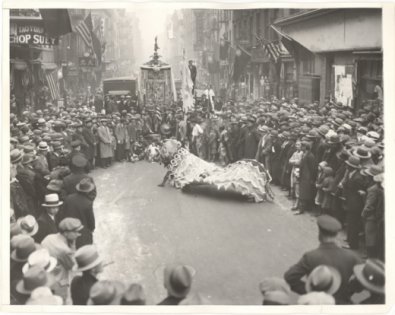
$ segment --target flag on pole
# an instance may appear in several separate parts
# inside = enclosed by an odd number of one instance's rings
[[[185,48],[183,51],[183,59],[181,62],[181,94],[183,102],[183,109],[185,113],[186,113],[192,110],[194,106],[194,99],[192,94],[193,84],[191,77],[190,69],[189,69],[185,54]]]
[[[77,33],[81,36],[87,47],[91,49],[93,51],[94,49],[92,39],[92,30],[93,26],[92,22],[91,13],[89,13],[87,17],[77,25],[75,29]]]
[[[278,60],[282,53],[281,45],[280,42],[271,42],[264,45],[264,49],[269,56],[277,63]]]
[[[58,82],[58,71],[56,70],[50,70],[52,71],[47,71],[45,75],[49,90],[50,90],[51,98],[54,100],[56,100],[60,98],[60,94]]]
[[[99,65],[101,65],[102,59],[102,46],[100,41],[96,34],[92,32],[91,37],[92,37],[92,41],[93,51],[96,57],[97,63]]]
[[[58,37],[72,32],[71,24],[69,14],[67,9],[39,9],[41,16],[43,20],[46,32],[50,37]]]

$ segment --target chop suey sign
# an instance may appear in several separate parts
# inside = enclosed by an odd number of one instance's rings
[[[48,37],[45,31],[44,25],[42,20],[16,20],[10,22],[10,44],[25,44],[37,46],[52,46],[58,44],[58,38]]]

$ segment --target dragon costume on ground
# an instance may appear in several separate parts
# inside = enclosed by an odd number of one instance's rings
[[[241,160],[223,167],[213,163],[207,162],[191,153],[183,147],[179,141],[172,139],[164,141],[160,149],[161,162],[167,167],[168,171],[163,181],[159,186],[163,186],[168,179],[174,187],[184,190],[204,186],[219,192],[228,192],[247,197],[249,201],[258,202],[274,199],[274,195],[270,187],[271,177],[269,173],[262,164],[254,160]]]

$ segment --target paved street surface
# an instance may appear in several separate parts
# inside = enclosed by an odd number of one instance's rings
[[[267,202],[257,204],[239,201],[218,199],[207,196],[187,194],[170,186],[164,188],[156,187],[165,173],[163,166],[146,162],[135,163],[116,163],[108,170],[101,169],[95,170],[92,175],[97,183],[98,195],[94,205],[97,224],[95,240],[106,262],[113,261],[114,263],[106,267],[103,278],[142,283],[147,293],[147,303],[154,304],[160,301],[166,294],[163,285],[162,275],[164,265],[171,263],[183,263],[193,266],[196,270],[193,291],[199,292],[215,304],[260,304],[262,300],[258,287],[259,282],[266,276],[282,276],[289,266],[298,260],[304,252],[318,246],[316,220],[309,215],[294,216],[290,210],[290,203],[277,188],[273,188],[277,199],[272,203]]]

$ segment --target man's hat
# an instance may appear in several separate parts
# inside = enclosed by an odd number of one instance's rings
[[[74,167],[81,168],[85,168],[88,162],[88,161],[84,156],[80,154],[75,154],[77,155],[74,155],[71,161],[71,162]]]
[[[162,124],[160,127],[161,133],[165,135],[167,135],[171,133],[171,129],[170,125],[165,123],[166,124]]]
[[[79,272],[88,270],[93,268],[97,266],[101,263],[102,263],[102,260],[98,253],[97,249],[95,245],[87,245],[80,247],[75,253],[74,257],[76,261],[77,265],[75,265],[75,271]]]
[[[192,283],[194,274],[195,274],[195,270],[189,266],[183,265],[178,265],[176,266],[169,266],[165,268],[164,273],[164,285],[170,295],[174,297],[181,298],[185,297],[189,292],[191,288]]]
[[[17,222],[13,222],[15,223],[11,223],[10,230],[10,237],[12,240],[12,237],[18,235],[22,234],[22,230]]]
[[[43,141],[41,141],[38,146],[38,150],[43,151],[47,151],[48,149],[49,148],[47,143]]]
[[[57,207],[63,204],[63,201],[60,201],[57,193],[52,193],[54,194],[49,194],[45,195],[45,200],[43,204],[41,205],[44,207]]]
[[[22,267],[22,271],[24,275],[31,267],[38,266],[44,269],[45,271],[49,273],[54,270],[57,265],[57,260],[56,258],[51,256],[47,248],[40,248],[30,254],[25,265]]]
[[[75,140],[71,142],[71,146],[74,148],[80,146],[81,146],[81,141],[79,140]]]
[[[38,287],[31,292],[30,297],[25,304],[26,305],[63,305],[63,300],[60,296],[54,295],[49,287],[41,286],[43,287]]]
[[[31,215],[28,215],[24,217],[20,217],[17,221],[17,225],[18,224],[22,231],[22,234],[26,234],[31,236],[35,235],[38,231],[38,224],[35,218]]]
[[[337,292],[341,284],[342,279],[340,274],[338,270],[330,266],[324,265],[319,265],[313,269],[307,278],[306,285],[306,291],[309,292],[313,291],[320,292],[324,292],[332,295]]]
[[[290,298],[289,293],[280,290],[276,290],[274,291],[270,291],[266,292],[263,296],[263,305],[289,305],[290,303]]]
[[[371,153],[369,151],[362,147],[358,147],[351,151],[352,154],[360,159],[367,159],[371,158]]]
[[[340,143],[340,137],[336,134],[332,134],[334,135],[331,135],[327,141],[328,144],[336,144]]]
[[[203,296],[199,293],[193,293],[189,295],[180,302],[179,305],[211,305],[212,303],[209,299]]]
[[[12,235],[11,238],[10,243],[10,247],[12,251],[16,249],[18,245],[21,241],[25,241],[27,239],[31,239],[32,237],[28,235],[19,233],[19,234]],[[16,225],[14,224],[12,224],[12,227]]]
[[[11,259],[17,262],[26,262],[30,254],[37,250],[40,246],[34,242],[33,238],[27,235],[21,235],[20,239],[17,243],[14,250],[12,251],[11,255]],[[14,236],[17,237],[19,236]]]
[[[289,293],[291,292],[290,286],[288,284],[283,278],[277,277],[267,277],[259,284],[259,288],[262,294],[264,294],[270,291],[282,291],[288,294]]]
[[[89,299],[86,305],[119,305],[123,294],[126,287],[119,281],[114,281],[104,280],[96,282],[90,289]]]
[[[360,162],[360,158],[356,156],[352,155],[351,155],[346,162],[346,164],[353,168],[359,169],[360,168],[361,168]]]
[[[26,295],[30,295],[33,290],[39,287],[46,286],[48,285],[49,281],[47,273],[44,269],[38,266],[36,266],[31,268],[23,275],[23,279],[18,282],[16,286],[16,291],[21,294]]]
[[[335,218],[331,216],[327,215],[322,215],[317,218],[317,223],[319,228],[324,231],[334,234],[338,233],[341,229],[342,227],[340,222]]]
[[[378,183],[379,183],[383,184],[381,185],[384,186],[384,173],[380,173],[380,174],[375,175],[373,178],[374,181]]]
[[[25,154],[35,154],[35,150],[36,148],[34,144],[33,143],[29,143],[25,145],[24,144],[23,149]]]
[[[52,179],[48,184],[46,187],[48,190],[56,192],[60,192],[62,189],[63,185],[63,181],[59,179]]]
[[[94,190],[95,189],[95,185],[94,184],[90,178],[83,178],[76,186],[76,190],[80,192],[88,193]]]
[[[385,267],[383,262],[377,259],[368,259],[365,264],[361,264],[354,266],[354,275],[363,286],[368,290],[377,294],[385,294]]]
[[[10,160],[11,164],[15,164],[21,161],[23,157],[23,154],[21,150],[17,149],[13,149],[10,153]]]
[[[383,173],[383,168],[377,165],[372,165],[367,168],[362,170],[361,172],[365,175],[371,176],[373,177],[379,174]]]
[[[132,283],[126,290],[123,295],[121,299],[121,305],[145,305],[146,303],[146,298],[143,287],[140,284]]]
[[[83,226],[80,220],[75,218],[68,217],[68,218],[63,219],[59,224],[59,230],[65,232],[67,231],[72,232],[76,231],[77,232],[81,231],[83,228]]]
[[[57,149],[61,148],[62,146],[61,142],[59,141],[54,141],[53,143],[52,141],[52,146],[54,150]]]
[[[22,158],[21,164],[26,165],[31,163],[37,160],[37,157],[35,155],[29,154],[24,154]]]

